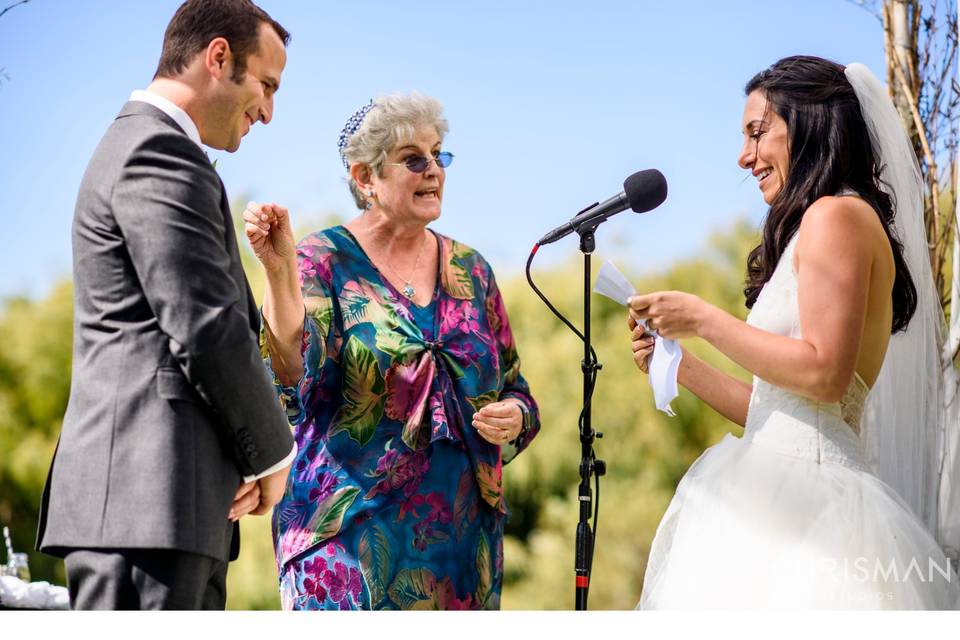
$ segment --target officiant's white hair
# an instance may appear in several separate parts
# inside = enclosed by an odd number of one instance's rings
[[[443,114],[442,104],[436,99],[413,91],[409,94],[395,94],[373,98],[374,107],[365,115],[361,126],[348,140],[342,152],[347,164],[362,163],[369,165],[375,174],[379,176],[388,153],[400,143],[412,140],[417,130],[433,126],[442,141],[448,130],[448,124]],[[366,197],[352,178],[348,176],[349,187],[358,208],[362,210],[366,207]]]

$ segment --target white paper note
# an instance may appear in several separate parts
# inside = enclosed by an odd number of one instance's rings
[[[661,338],[656,331],[652,331],[655,338],[655,348],[649,363],[649,379],[654,395],[656,407],[671,417],[676,416],[669,403],[678,396],[677,376],[682,356],[682,351],[679,344],[674,340]],[[594,292],[605,296],[626,307],[629,299],[637,293],[630,281],[619,271],[612,261],[608,260],[601,267],[595,282]],[[646,330],[645,321],[643,325]]]

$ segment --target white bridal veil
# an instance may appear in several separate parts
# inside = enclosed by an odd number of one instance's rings
[[[846,75],[857,95],[881,172],[882,188],[892,197],[895,208],[895,231],[904,247],[904,257],[917,290],[918,302],[916,312],[906,331],[892,336],[881,372],[867,401],[861,432],[868,459],[880,478],[896,489],[935,536],[956,564],[960,539],[960,517],[955,504],[960,500],[955,487],[958,471],[956,457],[960,429],[959,402],[955,402],[957,379],[950,356],[942,357],[941,350],[952,353],[949,344],[944,345],[945,321],[932,277],[923,214],[923,183],[914,151],[886,89],[864,64],[855,63],[846,67]]]

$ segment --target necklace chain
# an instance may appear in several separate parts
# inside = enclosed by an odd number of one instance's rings
[[[389,261],[385,261],[386,265],[393,274],[404,282],[404,286],[400,292],[409,299],[413,299],[416,294],[416,290],[412,283],[412,279],[416,274],[426,241],[426,234],[422,238],[420,245],[412,270],[410,277],[405,277],[396,271]]]

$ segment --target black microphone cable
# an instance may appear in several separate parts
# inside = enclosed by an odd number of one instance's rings
[[[551,312],[567,326],[582,342],[586,341],[585,336],[557,309],[537,286],[533,280],[531,270],[533,260],[540,247],[539,242],[533,246],[527,260],[525,271],[528,284]],[[591,367],[592,372],[589,383],[587,396],[580,413],[578,420],[578,431],[582,433],[585,414],[592,404],[592,398],[596,383],[597,374],[599,370],[598,361],[594,348],[590,344],[590,350],[592,362],[587,364],[596,365]],[[595,474],[595,485],[594,508],[592,528],[592,536],[589,557],[589,568],[591,574],[594,548],[597,537],[597,529],[599,510],[600,493],[599,488],[599,474]]]

